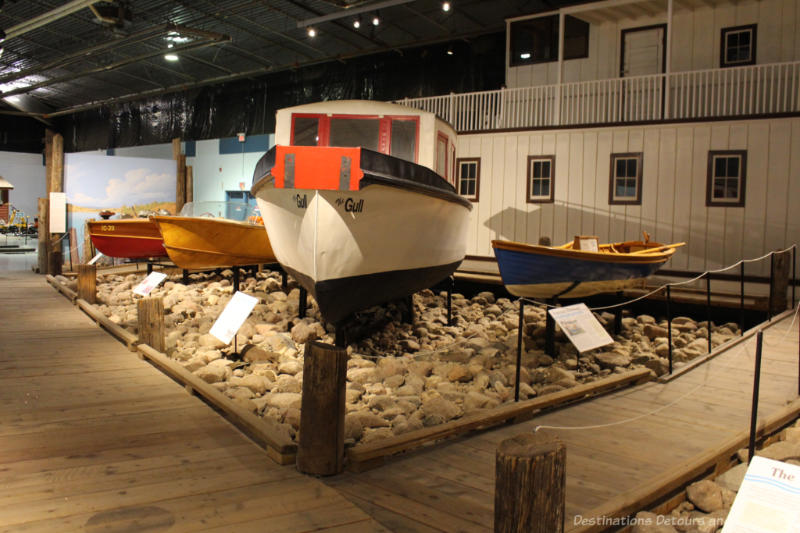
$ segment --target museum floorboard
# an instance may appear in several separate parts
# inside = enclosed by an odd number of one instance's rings
[[[544,428],[565,442],[567,453],[566,530],[572,530],[627,506],[638,512],[642,495],[687,471],[688,466],[717,462],[716,453],[747,434],[750,420],[756,340],[754,336],[695,369],[667,383],[651,382],[548,413],[523,422],[477,433],[394,458],[382,466],[366,472],[346,474],[324,480],[394,532],[460,531],[485,532],[493,528],[495,453],[500,441],[542,426],[558,426],[565,429]],[[793,419],[800,413],[798,394],[798,323],[790,316],[777,320],[765,331],[759,411],[759,422],[781,413]],[[685,476],[680,485],[690,482],[693,477]]]
[[[221,416],[148,363],[138,358],[46,284],[44,277],[27,272],[0,272],[0,455],[0,531],[88,531],[266,531],[294,532],[317,531],[377,532],[387,530],[336,492],[316,479],[299,474],[293,466],[279,466]]]

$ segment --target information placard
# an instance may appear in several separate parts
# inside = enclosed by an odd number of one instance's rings
[[[104,254],[102,252],[98,252],[87,264],[92,265],[96,263]]]
[[[167,278],[166,274],[159,272],[151,272],[145,279],[132,290],[133,293],[143,296],[147,296],[151,291]]]
[[[62,233],[66,232],[66,194],[62,192],[49,192],[49,233]]]
[[[740,487],[721,533],[797,533],[800,529],[800,466],[755,456],[748,467],[744,480]]]
[[[579,352],[583,352],[613,343],[614,341],[585,304],[581,303],[569,306],[549,309],[550,314]]]
[[[238,330],[249,315],[259,300],[252,296],[240,292],[236,292],[228,303],[225,308],[211,328],[209,333],[225,344],[229,344]]]

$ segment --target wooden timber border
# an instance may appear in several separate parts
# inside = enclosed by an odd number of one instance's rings
[[[276,428],[274,422],[262,418],[242,408],[212,386],[196,376],[171,359],[166,354],[159,352],[146,344],[140,343],[138,336],[113,323],[93,305],[77,297],[76,293],[60,284],[54,277],[47,275],[46,280],[99,325],[128,347],[129,351],[136,351],[140,357],[149,361],[163,372],[184,386],[189,393],[197,394],[257,443],[264,448],[268,456],[277,463],[282,465],[295,463],[296,444]]]

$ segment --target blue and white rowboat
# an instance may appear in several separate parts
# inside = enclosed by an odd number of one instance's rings
[[[595,245],[588,250],[575,248],[580,239],[555,247],[520,243],[493,239],[492,244],[503,282],[509,292],[517,297],[540,298],[581,298],[600,293],[614,292],[637,285],[661,267],[683,243],[665,245],[650,241],[645,234],[647,240]]]

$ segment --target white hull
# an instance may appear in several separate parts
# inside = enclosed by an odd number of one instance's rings
[[[466,232],[469,210],[464,205],[433,196],[395,187],[374,184],[357,191],[288,189],[263,187],[256,192],[258,204],[277,260],[286,268],[314,285],[308,288],[314,295],[316,286],[322,283],[369,277],[395,272],[404,272],[403,282],[413,292],[429,285],[414,287],[408,278],[416,271],[429,271],[453,265],[439,280],[450,274],[465,256]],[[383,277],[381,283],[392,283],[392,278]],[[420,283],[424,283],[424,276],[420,276]]]

